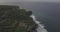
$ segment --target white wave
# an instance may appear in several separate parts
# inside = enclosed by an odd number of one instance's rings
[[[38,27],[37,30],[36,28],[37,32],[48,32],[44,27],[44,25],[42,24],[40,24],[40,22],[36,20],[35,16],[33,15],[29,16],[32,18],[33,18],[34,21],[37,25],[38,23]]]

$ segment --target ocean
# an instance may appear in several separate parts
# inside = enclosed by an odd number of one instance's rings
[[[25,9],[29,9],[32,10],[34,15],[35,15],[37,20],[41,22],[41,24],[45,25],[45,30],[46,28],[48,32],[60,32],[60,3],[47,3],[49,2],[46,3],[42,2],[44,3],[37,2],[35,3],[30,3],[24,4],[23,2],[24,6],[22,6],[27,8]]]
[[[22,8],[26,9],[30,11],[32,11],[35,16],[36,20],[40,22],[40,24],[43,24],[43,26],[46,26],[42,28],[46,30],[46,31],[47,32],[47,31],[50,32],[60,32],[60,3],[58,3],[50,2],[52,3],[48,2],[17,2],[15,3],[11,2],[10,4],[6,3],[3,4],[11,5],[14,4],[12,5],[17,5],[21,7]],[[45,32],[44,30],[40,29],[41,30],[44,32]],[[39,32],[41,32],[40,30]]]

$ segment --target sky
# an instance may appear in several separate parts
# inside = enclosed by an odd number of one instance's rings
[[[32,2],[30,1],[35,2],[60,2],[60,0],[0,0],[0,2],[16,2],[25,1],[29,2],[27,1]]]
[[[40,1],[45,2],[60,2],[60,0],[21,0],[24,1],[39,1],[42,2]]]

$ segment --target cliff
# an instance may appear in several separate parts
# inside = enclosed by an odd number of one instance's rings
[[[13,6],[5,5],[0,5],[0,32],[34,32],[35,31],[36,32],[37,24],[36,25],[32,18],[28,17],[31,15],[32,15],[32,11],[26,11],[25,9],[21,9],[17,6]]]

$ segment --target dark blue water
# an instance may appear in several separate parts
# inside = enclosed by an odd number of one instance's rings
[[[42,21],[40,22],[46,26],[45,28],[49,31],[47,32],[60,32],[60,3],[47,3],[35,2],[36,3],[32,2],[33,3],[28,2],[30,3],[23,3],[23,7],[27,9],[32,10],[34,15],[36,16],[37,20]]]
[[[51,2],[53,3],[45,2],[20,2],[22,3],[19,2],[17,3],[9,3],[12,4],[16,4],[20,6],[21,6],[21,8],[27,9],[32,11],[35,16],[36,16],[37,20],[38,20],[43,24],[47,27],[45,27],[48,31],[49,32],[60,32],[60,3],[55,3]],[[7,4],[8,4],[8,3],[7,2]]]

